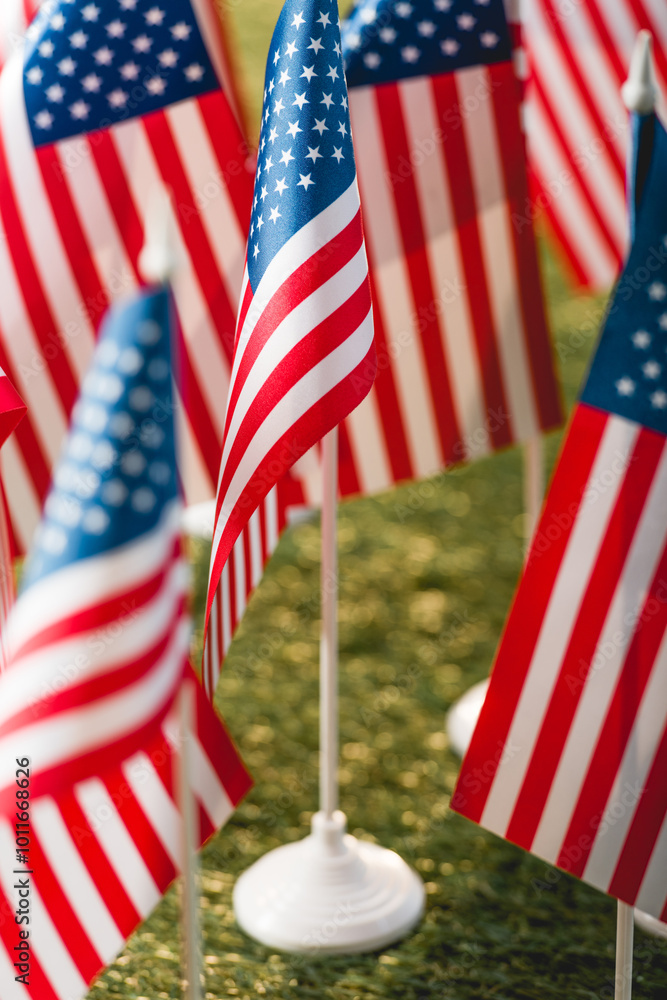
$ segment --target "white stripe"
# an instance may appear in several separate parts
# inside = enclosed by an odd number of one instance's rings
[[[222,826],[233,812],[233,805],[209,758],[195,733],[191,735],[189,766],[190,781],[193,790],[213,825],[216,829]]]
[[[503,184],[503,170],[496,125],[491,102],[492,85],[488,70],[480,68],[464,69],[456,74],[457,88],[462,107],[467,107],[470,99],[475,109],[472,113],[463,117],[463,125],[472,176],[485,271],[507,404],[515,438],[525,440],[539,433],[540,427],[526,346],[527,336],[520,306],[521,294],[506,195]],[[479,94],[488,95],[480,99]]]
[[[545,192],[549,192],[549,184],[552,180],[556,186],[555,195],[546,194],[551,200],[551,207],[558,220],[568,242],[573,247],[587,274],[596,287],[607,287],[614,279],[618,269],[617,263],[594,215],[568,162],[569,150],[564,156],[562,146],[545,113],[541,102],[535,94],[526,109],[529,158]],[[539,204],[535,203],[535,213],[540,214]]]
[[[170,566],[165,580],[151,600],[136,610],[129,605],[127,611],[105,626],[97,625],[88,631],[53,642],[15,660],[1,684],[0,726],[17,714],[47,700],[65,688],[73,689],[115,669],[121,664],[138,660],[164,639],[177,615],[179,606],[188,589],[189,571],[184,560],[177,560]],[[31,602],[33,615],[38,618],[41,605]],[[21,598],[30,603],[30,587]],[[57,577],[53,586],[58,586]]]
[[[584,878],[606,890],[613,876],[630,829],[637,807],[641,805],[641,792],[644,787],[665,727],[665,706],[667,702],[667,631],[663,636],[653,668],[634,722],[621,764],[605,806],[603,819],[583,873]]]
[[[13,434],[5,443],[0,454],[0,462],[2,469],[2,476],[13,526],[21,551],[27,551],[32,541],[34,531],[39,521],[41,513],[41,504],[37,494],[22,451]]]
[[[265,499],[265,506],[266,518],[265,522],[266,536],[266,553],[267,557],[272,554],[278,544],[279,532],[278,503],[278,492],[277,487],[273,487]]]
[[[70,1000],[84,997],[88,988],[73,961],[38,891],[38,872],[30,877],[31,936],[29,940],[34,955],[59,1000]],[[12,888],[16,877],[10,871],[9,865],[0,865],[0,883],[8,900],[16,905],[18,901],[17,890]],[[9,858],[15,856],[15,844],[8,825],[4,821],[0,825],[0,857]]]
[[[667,814],[664,819],[660,830],[635,903],[640,910],[654,914],[659,920],[667,904],[667,896],[665,888],[665,871],[667,871]]]
[[[219,647],[218,634],[222,632],[220,600],[220,591],[218,587],[214,594],[205,641],[205,648],[204,652],[208,662],[208,669],[205,679],[205,686],[212,702],[223,656]]]
[[[94,343],[94,334],[85,309],[80,308],[80,295],[39,169],[35,155],[23,95],[22,62],[14,59],[5,68],[0,79],[0,116],[9,170],[26,238],[51,310],[60,331],[69,331],[74,323],[76,332],[64,338],[64,350],[78,379],[82,379],[89,365]]]
[[[104,900],[83,861],[59,810],[51,796],[42,796],[34,801],[31,810],[33,827],[52,872],[103,964],[110,963],[126,942],[107,908]]]
[[[250,582],[252,587],[256,586],[261,578],[264,564],[262,549],[261,532],[260,511],[259,508],[252,514],[247,527],[249,538],[250,562]]]
[[[170,208],[171,228],[175,242],[175,249],[181,264],[172,282],[172,287],[191,364],[196,374],[208,412],[222,438],[223,413],[219,400],[225,397],[228,386],[228,373],[223,366],[219,340],[197,274],[196,268],[184,241],[179,221]],[[114,127],[111,134],[133,196],[135,206],[144,227],[152,193],[164,188],[162,177],[144,127],[141,122],[131,121]]]
[[[226,466],[237,435],[242,428],[244,419],[256,399],[262,396],[262,391],[270,375],[296,346],[311,335],[314,328],[347,302],[365,281],[367,276],[366,256],[363,245],[349,262],[290,311],[266,340],[246,377],[235,404],[225,439],[225,443],[221,459],[221,469]],[[262,286],[261,281],[257,292],[261,302]]]
[[[125,761],[122,766],[123,774],[129,786],[147,817],[154,832],[160,841],[177,871],[181,870],[183,857],[182,822],[180,812],[165,787],[148,755],[144,752],[139,752]]]
[[[0,941],[0,981],[3,986],[3,1000],[31,1000],[28,990],[21,982],[14,981],[19,970],[13,967],[13,963],[16,959],[16,952],[11,956],[6,952],[4,942]]]
[[[511,817],[533,753],[570,638],[582,600],[623,481],[620,476],[616,476],[610,487],[601,493],[587,490],[574,523],[552,592],[506,742],[519,749],[517,753],[507,756],[499,763],[480,823],[503,836]],[[638,425],[620,418],[611,417],[607,425],[592,467],[588,482],[596,483],[620,462],[625,468],[639,431]]]
[[[357,407],[348,415],[345,422],[354,460],[354,466],[362,494],[368,494],[389,488],[394,485],[394,481],[378,398],[376,391],[373,387]]]
[[[432,87],[427,77],[402,82],[399,90],[405,124],[411,147],[419,149],[418,143],[432,143],[435,151],[430,155],[424,155],[414,168],[414,178],[426,240],[426,248],[431,272],[434,277],[435,302],[441,307],[436,314],[441,339],[449,373],[449,387],[462,441],[467,445],[464,457],[475,458],[490,451],[489,432],[484,433],[487,421],[483,382],[476,346],[473,323],[460,250],[445,159],[446,146],[434,138],[441,133]],[[516,287],[507,289],[507,294],[519,300],[521,291]],[[486,136],[488,156],[491,152],[491,135]],[[495,251],[501,256],[499,243]]]
[[[189,416],[180,396],[177,394],[176,409],[176,436],[178,452],[178,464],[181,471],[186,501],[190,505],[212,500],[214,496],[214,485],[204,459],[201,443],[197,440],[191,424]]]
[[[536,854],[545,857],[556,857],[569,827],[572,814],[599,740],[636,625],[636,619],[644,603],[648,589],[660,559],[667,530],[664,514],[667,501],[667,453],[663,455],[652,484],[602,628],[591,664],[549,793],[532,846]]]
[[[367,354],[373,331],[372,317],[370,313],[357,330],[325,358],[311,369],[283,396],[257,430],[237,467],[227,490],[216,527],[213,542],[213,551],[217,551],[221,536],[230,514],[259,463],[275,444],[286,434],[300,416],[305,413],[319,400],[347,377]]]
[[[166,554],[170,552],[175,539],[179,537],[182,512],[180,501],[175,501],[167,505],[157,526],[139,540],[134,540],[109,553],[92,557],[64,566],[58,573],[58,586],[54,588],[52,575],[36,581],[17,601],[8,624],[8,642],[16,652],[21,645],[34,636],[37,626],[41,632],[84,608],[108,600],[110,592],[127,591],[152,578],[164,566]],[[35,620],[35,606],[40,608],[39,619]]]
[[[74,794],[87,820],[117,877],[135,908],[142,917],[146,916],[159,900],[162,895],[114,804],[107,789],[100,779],[94,778],[78,783],[74,786]]]
[[[16,756],[23,754],[40,761],[42,771],[94,750],[98,750],[134,732],[154,718],[174,695],[180,680],[183,663],[188,652],[190,631],[189,622],[181,622],[161,658],[141,680],[125,687],[118,693],[84,706],[61,712],[56,716],[22,726],[0,739],[0,790],[10,786],[13,779],[12,762]],[[9,671],[5,671],[0,680],[8,676]]]
[[[357,87],[350,94],[350,110],[358,160],[364,167],[359,179],[363,199],[365,234],[373,264],[374,281],[378,292],[376,306],[381,312],[390,358],[395,353],[399,360],[390,362],[414,475],[419,479],[443,467],[444,460],[437,428],[437,419],[430,392],[427,364],[417,329],[412,291],[400,234],[400,225],[392,195],[390,176],[372,87]]]
[[[210,58],[215,68],[219,81],[223,84],[225,93],[232,107],[234,94],[232,72],[227,62],[222,41],[222,28],[225,14],[223,10],[217,11],[208,0],[191,0],[192,6]],[[235,108],[235,113],[238,117],[239,110]]]
[[[137,289],[137,282],[133,268],[109,204],[108,196],[96,167],[90,142],[85,136],[78,136],[74,139],[58,143],[55,148],[62,168],[62,176],[76,209],[78,220],[86,237],[88,248],[104,289],[113,300]],[[97,309],[102,311],[102,302]]]
[[[216,156],[198,103],[194,101],[173,105],[165,112],[194,198],[194,204],[201,207],[200,219],[208,237],[229,301],[235,305],[242,285],[246,247],[245,235],[242,231],[224,178],[223,169]],[[230,155],[238,155],[238,150],[232,149]],[[230,329],[230,337],[235,333]]]
[[[607,0],[595,4],[608,31],[614,47],[621,57],[624,64],[629,66],[629,60],[636,38],[639,27],[636,21],[628,3],[623,0],[616,0],[612,3]],[[664,8],[661,12],[661,17],[664,18]]]
[[[236,610],[237,622],[242,616],[246,607],[246,586],[244,540],[243,530],[233,546],[234,562],[234,592],[236,600]]]
[[[222,655],[226,655],[232,640],[233,633],[230,582],[229,564],[226,563],[221,574],[220,585],[221,610],[223,650]],[[222,658],[221,656],[216,665],[216,682],[219,675]]]

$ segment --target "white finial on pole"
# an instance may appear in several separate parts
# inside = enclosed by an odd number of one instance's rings
[[[170,280],[180,263],[174,237],[171,200],[167,189],[161,188],[151,194],[147,208],[145,223],[145,243],[138,260],[139,271],[143,279],[150,283],[164,284]]]
[[[628,111],[644,115],[654,112],[657,96],[657,89],[653,64],[652,49],[652,34],[647,30],[641,30],[638,34],[632,54],[628,79],[621,89],[621,96]]]

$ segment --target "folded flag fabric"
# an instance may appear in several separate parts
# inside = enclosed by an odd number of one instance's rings
[[[165,289],[146,291],[111,309],[73,414],[72,424],[7,630],[9,664],[0,678],[0,846],[11,862],[0,871],[0,905],[13,919],[0,921],[0,978],[3,1000],[79,1000],[101,968],[113,959],[130,933],[155,905],[181,867],[181,820],[173,789],[172,764],[181,747],[175,704],[186,680],[196,683],[188,663],[190,625],[186,605],[187,570],[181,549],[179,488],[176,462],[170,333],[171,298]],[[191,738],[192,788],[200,808],[202,840],[228,817],[250,782],[226,733],[198,685],[197,717]]]
[[[496,660],[486,700],[452,800],[453,809],[606,892],[663,920],[667,917],[667,419],[667,203],[663,181],[667,167],[667,132],[655,120],[651,160],[637,200],[633,247],[613,297],[592,366],[573,417]]]
[[[96,333],[109,301],[132,291],[140,284],[137,268],[152,193],[164,187],[173,195],[173,226],[183,264],[173,288],[182,339],[182,378],[177,412],[184,486],[189,501],[210,499],[214,494],[222,442],[224,413],[219,396],[229,382],[237,305],[242,275],[253,178],[246,165],[247,147],[221,81],[229,75],[213,0],[173,0],[168,4],[112,0],[83,3],[53,0],[43,7],[27,33],[26,45],[5,63],[0,79],[0,250],[0,363],[28,405],[28,414],[1,456],[16,547],[25,551],[32,536],[68,424],[69,415],[92,354]]]
[[[338,23],[336,0],[286,0],[270,45],[265,83],[265,96],[246,265],[235,343],[233,369],[225,419],[225,433],[219,478],[207,608],[208,618],[234,543],[284,473],[312,446],[357,406],[371,388],[375,372],[372,311]],[[206,671],[209,687],[216,682],[219,662]]]
[[[10,609],[14,601],[15,594],[12,551],[4,486],[0,479],[0,672],[4,669],[6,662],[5,633],[5,624]],[[24,416],[26,409],[25,405],[5,373],[0,368],[0,449]]]
[[[342,35],[364,223],[372,282],[379,372],[372,392],[345,424],[347,451],[341,471],[341,485],[345,491],[382,489],[397,481],[430,475],[448,465],[480,456],[559,424],[562,418],[546,324],[532,224],[517,227],[512,222],[528,196],[524,143],[519,121],[520,89],[512,64],[512,46],[502,0],[453,2],[446,0],[361,0],[343,27]]]

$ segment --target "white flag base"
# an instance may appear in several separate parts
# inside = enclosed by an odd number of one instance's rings
[[[653,916],[635,908],[634,913],[634,920],[636,925],[642,930],[650,935],[662,938],[667,939],[667,924]]]
[[[471,687],[452,707],[447,715],[446,726],[451,749],[460,757],[464,756],[471,741],[474,730],[485,699],[489,684],[489,678]]]
[[[301,841],[282,846],[265,855],[240,876],[234,890],[234,909],[238,924],[249,935],[267,946],[294,953],[335,955],[373,951],[398,941],[416,925],[424,911],[425,893],[423,884],[415,872],[394,852],[346,834],[346,816],[337,810],[330,819],[322,811],[313,815],[311,835]]]

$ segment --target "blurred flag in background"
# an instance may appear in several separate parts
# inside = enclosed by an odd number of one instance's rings
[[[12,551],[4,486],[0,479],[0,672],[4,669],[6,662],[5,633],[5,623],[10,609],[14,601],[15,592]],[[4,372],[0,368],[0,449],[13,432],[25,413],[26,407]]]

